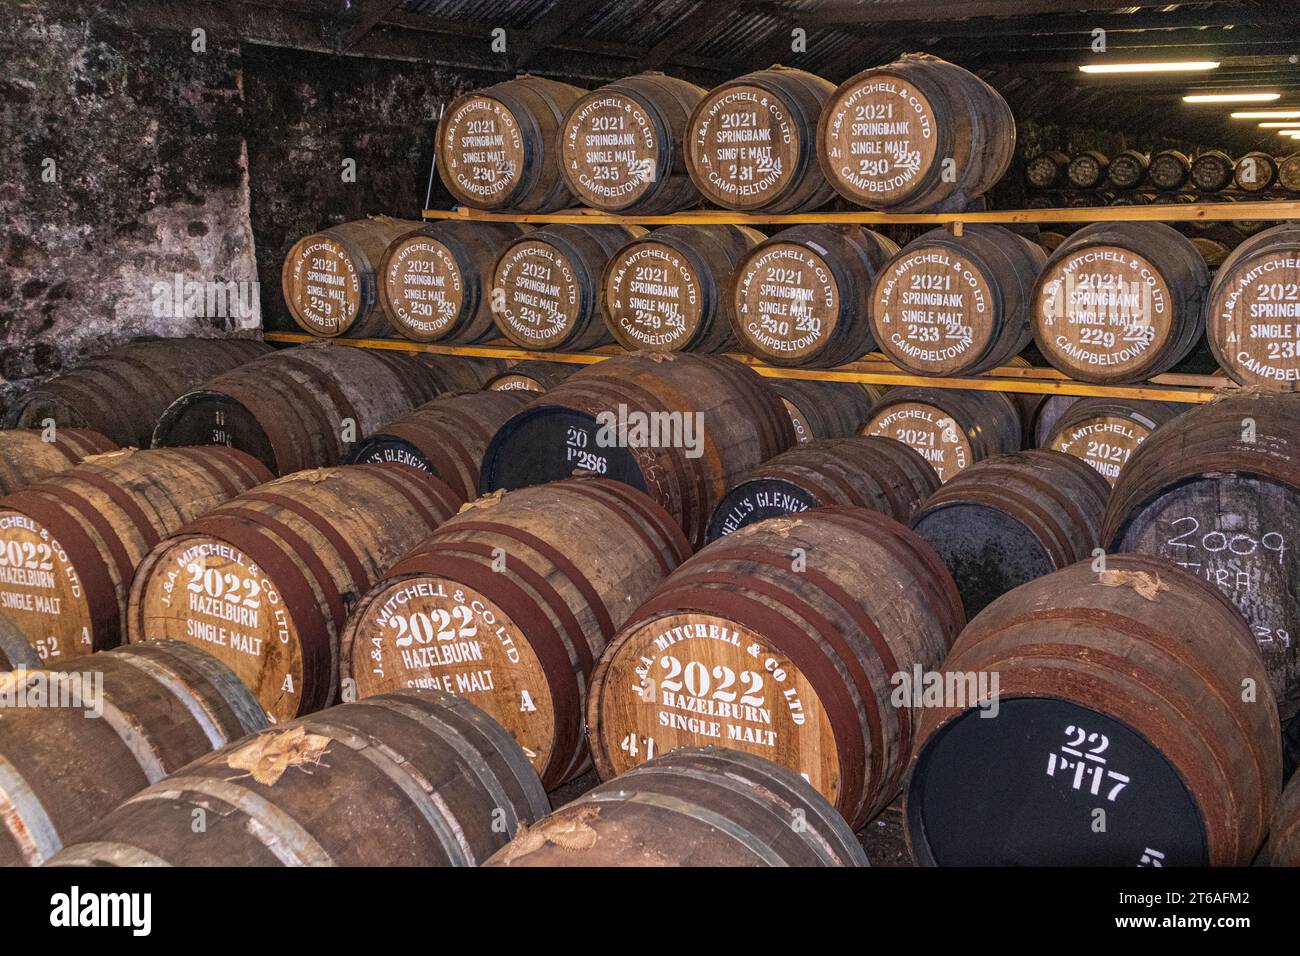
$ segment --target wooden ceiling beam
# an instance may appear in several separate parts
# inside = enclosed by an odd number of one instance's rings
[[[355,21],[342,32],[339,45],[341,51],[349,50],[379,24],[384,17],[389,15],[402,5],[403,0],[361,0]]]

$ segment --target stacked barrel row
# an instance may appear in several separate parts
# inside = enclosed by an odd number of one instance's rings
[[[245,686],[278,728],[239,745],[209,733],[207,749],[227,746],[167,781],[162,757],[143,774],[153,785],[93,828],[62,862],[480,861],[540,810],[525,764],[551,788],[593,764],[604,778],[633,771],[502,851],[501,864],[543,863],[571,848],[617,854],[636,846],[643,862],[734,859],[711,841],[655,842],[650,808],[684,814],[682,834],[729,806],[744,816],[740,842],[757,859],[849,860],[839,836],[771,845],[783,817],[764,803],[737,802],[735,790],[762,790],[824,830],[868,821],[906,785],[913,848],[930,862],[1133,862],[1247,862],[1262,842],[1279,790],[1278,718],[1297,696],[1291,643],[1250,629],[1234,608],[1290,599],[1295,578],[1284,560],[1294,425],[1288,396],[1229,399],[1166,423],[1135,455],[1108,506],[1106,482],[1080,461],[1055,452],[991,456],[940,487],[933,466],[901,444],[870,436],[796,446],[788,412],[753,371],[722,357],[617,358],[575,374],[538,401],[499,407],[478,478],[488,496],[451,518],[462,496],[424,469],[384,465],[305,470],[267,484],[266,468],[234,449],[168,449],[101,456],[15,496],[60,529],[103,535],[110,582],[137,564],[124,615],[131,645],[171,637],[207,651]],[[1277,529],[1250,537],[1237,514],[1220,530],[1176,542],[1242,560],[1254,540],[1271,591],[1218,596],[1243,581],[1213,572],[1203,584],[1159,559],[1090,553],[1097,540],[1149,553],[1171,515],[1235,500],[1232,480],[1257,482],[1278,498]],[[764,479],[810,495],[807,509],[735,528],[690,556],[725,490]],[[390,824],[400,838],[360,840],[309,815],[316,772]],[[458,726],[477,723],[478,742],[465,749],[466,726],[438,752],[497,754],[494,774],[439,774],[407,753],[417,728]],[[926,703],[931,674],[995,672],[1008,681],[1000,695]],[[148,489],[162,485],[203,511],[151,529],[155,544],[139,559],[140,516],[168,512]],[[1116,822],[1099,843],[1072,821],[1060,798],[1097,793]],[[479,780],[471,790],[434,808],[401,780],[414,769],[425,779]],[[214,800],[240,808],[197,845],[182,837],[195,808]],[[389,797],[347,775],[397,755]],[[454,417],[479,415],[448,401],[429,425],[458,435]],[[461,716],[427,712],[433,690],[468,698],[478,710],[438,697]],[[504,828],[482,826],[485,788],[509,818]],[[946,799],[965,775],[985,795],[975,802]],[[1052,752],[1045,792],[1024,782],[1041,771],[1039,744]],[[1005,706],[1004,723],[980,720],[981,703]],[[312,714],[338,697],[361,700],[329,713]],[[999,576],[970,574],[1000,555]],[[1140,704],[1153,686],[1162,711]],[[689,750],[717,744],[743,755]],[[32,754],[24,779],[40,776]],[[418,452],[420,432],[402,430]]]
[[[1219,149],[1202,150],[1193,157],[1172,148],[1151,154],[1135,149],[1126,149],[1109,156],[1095,149],[1077,151],[1072,156],[1059,150],[1044,150],[1027,161],[1024,172],[1025,183],[1033,190],[1109,190],[1124,193],[1139,191],[1170,194],[1186,189],[1202,196],[1234,191],[1255,198],[1275,189],[1293,193],[1300,192],[1300,154],[1279,157],[1263,151],[1252,151],[1235,158]]]
[[[617,344],[631,351],[747,352],[772,365],[826,369],[861,360],[876,351],[903,371],[934,377],[975,375],[1008,364],[1032,342],[1048,362],[1074,380],[1100,384],[1144,383],[1187,360],[1204,338],[1214,359],[1236,382],[1289,391],[1300,383],[1300,354],[1296,347],[1297,229],[1282,224],[1230,245],[1204,235],[1191,239],[1163,224],[1148,222],[1099,223],[1058,238],[1049,256],[1039,244],[996,224],[969,224],[958,234],[937,228],[901,248],[879,233],[857,225],[801,224],[767,236],[743,226],[678,224],[655,229],[603,224],[556,224],[528,231],[513,225],[452,220],[418,227],[385,219],[337,227],[301,240],[285,263],[285,297],[301,327],[319,336],[402,335],[420,341],[470,346],[501,337],[532,351],[581,351]],[[325,301],[302,257],[323,258],[327,247],[339,252],[328,272],[362,277],[380,289],[373,305],[319,322],[310,303]],[[353,227],[384,235],[363,257],[328,236]]]

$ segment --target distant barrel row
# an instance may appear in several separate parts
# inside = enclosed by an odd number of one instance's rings
[[[990,86],[973,74],[928,54],[909,54],[894,63],[860,72],[839,86],[805,71],[777,66],[738,77],[710,90],[655,72],[634,75],[591,91],[534,76],[524,76],[463,95],[451,103],[436,129],[437,170],[456,203],[489,210],[552,212],[578,202],[608,212],[669,213],[707,202],[730,209],[783,213],[815,210],[836,195],[871,209],[959,211],[988,191],[1005,173],[1015,149],[1015,124],[1008,106]]]
[[[1101,384],[1139,383],[1169,370],[1189,356],[1205,334],[1213,356],[1235,381],[1277,389],[1297,388],[1300,366],[1292,335],[1298,235],[1292,224],[1277,226],[1231,246],[1201,235],[1192,239],[1160,223],[1098,223],[1061,238],[1048,257],[1039,245],[997,224],[969,224],[959,236],[938,228],[899,248],[889,239],[859,225],[797,225],[767,237],[746,226],[674,224],[651,231],[620,225],[558,224],[532,230],[499,223],[445,221],[423,226],[379,219],[335,227],[299,241],[285,262],[285,297],[298,324],[319,337],[398,334],[419,341],[471,345],[501,336],[526,349],[579,351],[616,343],[632,351],[748,352],[774,365],[831,369],[878,351],[903,370],[927,376],[974,375],[1011,362],[1032,340],[1050,363],[1076,380]],[[372,297],[331,299],[329,284],[337,274],[378,290]],[[344,237],[349,231],[377,235],[369,252]],[[315,303],[333,303],[325,320]]]
[[[1220,150],[1205,150],[1192,157],[1176,150],[1166,150],[1150,155],[1138,150],[1127,149],[1109,157],[1096,150],[1085,150],[1068,155],[1058,150],[1047,150],[1028,160],[1025,166],[1025,180],[1033,189],[1048,190],[1069,186],[1080,189],[1108,188],[1128,191],[1146,187],[1163,192],[1173,192],[1188,186],[1199,193],[1214,194],[1232,188],[1248,193],[1263,193],[1276,186],[1291,192],[1300,191],[1300,154],[1280,157],[1254,150],[1235,159]]]

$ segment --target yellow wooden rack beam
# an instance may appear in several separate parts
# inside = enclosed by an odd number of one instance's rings
[[[1223,376],[1164,374],[1142,385],[1102,386],[1070,380],[1057,370],[1048,368],[1006,366],[974,377],[922,377],[902,371],[877,354],[831,370],[787,368],[767,365],[750,355],[732,353],[731,357],[748,365],[763,376],[775,378],[849,382],[894,386],[915,385],[939,388],[1090,397],[1102,397],[1204,404],[1235,386]],[[612,345],[591,352],[538,352],[519,348],[506,342],[469,346],[451,346],[397,339],[338,338],[322,339],[301,333],[266,332],[265,340],[289,345],[322,340],[345,346],[512,360],[531,360],[589,365],[627,352]]]
[[[684,224],[790,225],[814,223],[883,225],[898,224],[954,225],[967,223],[1046,224],[1138,221],[1183,222],[1242,221],[1274,221],[1300,219],[1300,200],[1238,201],[1234,202],[1007,210],[961,213],[892,214],[861,210],[846,212],[820,212],[780,215],[750,214],[718,209],[702,209],[662,215],[616,215],[585,208],[576,208],[548,214],[498,213],[463,207],[452,210],[427,209],[423,218],[526,223],[585,223],[659,225]]]

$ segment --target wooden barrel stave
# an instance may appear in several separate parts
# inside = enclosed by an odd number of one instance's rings
[[[87,429],[53,427],[49,432],[52,440],[45,440],[45,430],[31,429],[12,429],[0,430],[0,495],[5,495],[75,466],[87,456],[118,450],[117,445],[105,436]]]
[[[842,196],[855,204],[891,212],[962,211],[989,191],[1008,170],[1015,148],[1015,121],[1008,106],[995,90],[974,74],[929,54],[911,53],[890,64],[862,71],[841,84],[829,99],[818,123],[818,159],[829,182]],[[854,144],[896,142],[907,136],[907,151],[918,158],[917,168],[889,163],[878,169],[852,168],[845,162],[857,154]],[[856,134],[851,131],[858,106],[877,111],[888,132]],[[931,135],[915,127],[901,134],[890,107],[896,101],[907,106]],[[884,156],[889,154],[878,146],[867,155]]]
[[[873,406],[884,394],[884,388],[872,385],[857,385],[853,383],[787,379],[768,379],[770,386],[780,397],[790,415],[797,439],[800,444],[818,440],[849,437],[856,434],[867,419]]]
[[[860,435],[801,444],[763,463],[726,493],[712,514],[706,539],[710,542],[756,522],[773,517],[831,505],[841,505],[870,508],[905,524],[922,502],[940,487],[936,472],[912,447],[891,439]]]
[[[0,680],[33,682],[52,687],[58,671],[77,669],[59,695],[71,706],[6,706],[0,724],[0,798],[11,809],[0,832],[0,865],[42,863],[65,842],[77,838],[117,804],[168,773],[174,772],[202,755],[267,726],[265,718],[249,691],[215,659],[185,644],[167,642],[106,652],[61,668],[0,676]],[[98,720],[84,715],[99,710]]]
[[[453,514],[463,500],[440,479],[411,469],[382,465],[357,465],[301,472],[261,485],[199,515],[157,543],[138,565],[125,614],[128,639],[133,643],[170,639],[189,641],[218,657],[251,688],[273,722],[281,723],[331,705],[339,694],[339,640],[349,610],[398,559]],[[229,606],[231,593],[238,598],[235,610]],[[177,579],[186,581],[185,593],[176,586]]]
[[[1176,150],[1165,150],[1155,154],[1151,159],[1148,169],[1148,179],[1157,190],[1168,193],[1174,193],[1181,189],[1191,176],[1191,161],[1186,155]]]
[[[262,733],[213,753],[141,792],[109,814],[54,859],[51,865],[137,865],[144,859],[159,865],[472,866],[482,862],[519,830],[541,818],[548,810],[545,794],[517,744],[481,711],[462,699],[431,691],[406,691],[343,705]],[[192,820],[202,808],[208,826],[193,833]],[[331,795],[330,812],[321,813],[322,787]]]
[[[574,201],[562,175],[558,145],[565,113],[587,92],[577,87],[536,76],[523,75],[458,97],[450,103],[437,128],[435,146],[437,168],[443,183],[457,203],[477,208],[532,213],[549,213],[566,207]]]
[[[479,490],[483,493],[570,478],[576,469],[623,481],[647,493],[673,516],[695,546],[702,543],[709,514],[719,498],[736,478],[795,443],[793,426],[777,395],[751,369],[724,357],[676,354],[662,358],[630,356],[602,361],[575,374],[508,421],[494,437],[484,457]],[[600,415],[614,440],[619,419],[630,425],[627,444],[602,447]],[[668,421],[671,440],[652,445],[647,429],[652,421]],[[697,420],[708,423],[702,432],[687,433]],[[677,442],[672,441],[672,422],[678,422]]]
[[[1113,489],[1102,531],[1102,545],[1109,550],[1141,552],[1167,558],[1214,583],[1237,605],[1255,634],[1284,718],[1300,710],[1300,651],[1292,637],[1300,627],[1300,604],[1297,600],[1300,566],[1289,544],[1297,537],[1294,518],[1300,506],[1300,457],[1293,436],[1300,433],[1300,416],[1287,396],[1268,392],[1229,397],[1186,411],[1151,435],[1134,453]]]
[[[1249,237],[1236,246],[1219,267],[1208,291],[1205,310],[1207,344],[1221,368],[1238,384],[1279,391],[1290,391],[1300,388],[1300,356],[1293,355],[1294,323],[1285,295],[1290,284],[1300,281],[1300,267],[1295,266],[1300,247],[1300,225],[1285,222]]]
[[[477,496],[480,464],[486,447],[497,430],[530,399],[524,391],[482,391],[445,396],[424,404],[359,442],[350,455],[347,464],[402,464],[433,475],[448,484],[462,500],[468,501]]]
[[[1020,450],[1022,442],[1020,412],[1007,396],[1002,393],[916,387],[892,388],[874,408],[871,416],[859,434],[884,436],[908,444],[920,453],[935,469],[942,481],[948,480],[975,461]]]
[[[1199,154],[1191,163],[1190,172],[1190,181],[1199,193],[1217,193],[1233,184],[1234,162],[1229,155],[1219,150],[1209,150]]]
[[[583,366],[576,364],[528,360],[517,363],[490,379],[483,387],[495,391],[519,391],[527,393],[542,393],[559,384]]]
[[[835,507],[757,523],[714,543],[675,571],[630,618],[602,658],[593,678],[588,707],[589,735],[595,767],[605,780],[662,751],[717,742],[771,759],[805,776],[856,828],[894,798],[911,744],[910,707],[887,704],[891,674],[936,666],[964,621],[957,592],[937,555],[905,527],[869,510]],[[681,709],[673,681],[688,671],[711,672],[716,665],[718,678],[739,674],[739,689],[755,699],[721,711],[708,701],[699,722],[670,718]],[[889,587],[872,588],[853,567],[888,568]],[[708,696],[708,689],[693,684],[681,698]],[[808,566],[795,568],[791,554],[806,553]],[[745,676],[760,666],[770,681]]]
[[[117,646],[122,637],[121,620],[130,581],[144,555],[160,538],[227,499],[271,478],[256,459],[226,448],[187,448],[149,451],[128,450],[101,455],[0,500],[0,542],[32,556],[20,576],[16,567],[5,577],[10,598],[4,613],[37,649],[43,659],[72,658]]]
[[[904,810],[913,854],[921,863],[1045,865],[1245,865],[1255,855],[1277,795],[1281,773],[1280,730],[1262,666],[1240,616],[1218,592],[1160,558],[1111,554],[1099,575],[1087,560],[1026,585],[990,604],[963,632],[943,668],[950,673],[999,673],[999,712],[993,721],[967,706],[928,707],[922,715]],[[1260,701],[1243,702],[1242,679],[1260,683]],[[1108,812],[1105,832],[1091,825],[1098,805]],[[1080,756],[1077,772],[1072,753],[1093,752],[1095,762]]]
[[[1039,246],[999,225],[972,224],[958,237],[941,228],[927,232],[904,248],[880,270],[870,294],[869,318],[877,345],[895,365],[919,375],[973,375],[1011,362],[1031,341],[1029,314],[1035,282],[1047,260]],[[936,304],[925,304],[923,321],[917,295],[933,296],[941,300]],[[927,342],[939,343],[938,349],[925,346]]]
[[[706,93],[703,88],[659,72],[647,72],[628,77],[595,89],[575,102],[564,119],[559,140],[563,174],[570,191],[581,203],[608,213],[666,214],[697,206],[702,198],[687,174],[685,155],[690,115]],[[612,136],[618,138],[616,145],[606,142]]]
[[[1139,188],[1146,178],[1149,165],[1149,159],[1146,153],[1136,149],[1125,149],[1112,158],[1107,168],[1106,182],[1111,188],[1129,191]]]
[[[1155,402],[1098,397],[1080,399],[1061,412],[1040,442],[1041,447],[1069,454],[1086,462],[1113,486],[1137,447],[1149,437],[1153,431],[1183,411],[1185,407],[1175,403]]]
[[[710,90],[698,103],[689,121],[686,155],[687,171],[704,199],[724,208],[778,214],[808,211],[824,205],[834,194],[816,159],[816,132],[818,116],[834,88],[830,82],[801,70],[779,66],[738,77]],[[748,140],[740,134],[749,129],[766,132],[766,141],[773,146],[744,146]],[[739,155],[728,155],[728,151],[742,151]]]
[[[1300,776],[1293,776],[1283,792],[1270,825],[1268,838],[1259,855],[1258,862],[1263,865],[1300,867]]]
[[[614,631],[662,578],[690,555],[690,546],[669,515],[646,496],[606,479],[579,479],[538,486],[478,500],[442,526],[395,565],[359,603],[342,638],[341,659],[344,678],[352,680],[361,698],[406,686],[429,686],[466,695],[515,735],[550,790],[586,769],[590,763],[583,731],[587,683],[595,663]],[[442,645],[436,662],[413,657],[398,646],[405,627],[393,634],[394,618],[403,618],[415,634],[419,617],[456,622],[460,645]],[[495,634],[497,642],[476,640],[476,634]]]
[[[1048,150],[1038,154],[1027,162],[1025,168],[1026,180],[1033,189],[1046,190],[1062,187],[1066,184],[1066,173],[1070,160],[1069,156],[1060,151]]]
[[[1266,191],[1277,181],[1278,171],[1278,164],[1276,159],[1268,153],[1253,151],[1240,157],[1233,168],[1232,181],[1235,186],[1247,193],[1260,193]]]
[[[487,861],[486,866],[868,866],[859,842],[840,816],[808,783],[788,770],[752,754],[715,747],[679,749],[638,766],[597,787],[532,826]]]
[[[899,251],[894,241],[864,227],[811,224],[787,228],[749,250],[734,268],[729,282],[730,318],[734,336],[746,350],[772,365],[829,368],[858,360],[876,347],[867,315],[871,285],[888,259]]]
[[[611,337],[629,351],[718,353],[737,349],[732,330],[734,305],[729,294],[731,277],[745,254],[766,237],[751,228],[741,226],[679,224],[661,227],[628,242],[608,259],[601,278],[601,309]]]
[[[282,293],[292,319],[303,330],[317,337],[383,337],[392,334],[392,327],[380,302],[379,286],[382,281],[385,253],[394,241],[421,225],[417,221],[395,219],[387,216],[378,216],[340,224],[302,238],[291,247],[281,267]]]
[[[485,341],[497,335],[492,313],[493,268],[502,247],[532,229],[517,223],[442,220],[428,223],[395,238],[384,252],[378,268],[378,301],[395,333],[414,341],[469,345]]]
[[[1044,358],[1073,379],[1100,384],[1139,382],[1169,370],[1192,351],[1204,330],[1203,306],[1210,278],[1204,261],[1189,240],[1160,222],[1097,223],[1076,232],[1056,250],[1041,273],[1034,290],[1031,316],[1034,340]],[[1083,309],[1076,305],[1076,295],[1091,299]]]
[[[1110,162],[1106,155],[1096,150],[1087,150],[1075,154],[1071,159],[1067,171],[1067,177],[1072,187],[1088,190],[1098,188],[1106,181],[1109,170]]]
[[[561,224],[544,227],[514,240],[501,251],[493,270],[492,288],[503,290],[503,304],[492,315],[497,331],[519,347],[532,350],[581,350],[611,343],[602,293],[602,275],[612,257],[631,240],[645,234],[646,230],[636,226]]]
[[[52,419],[56,426],[93,429],[123,447],[148,447],[156,423],[169,403],[189,389],[271,351],[267,344],[253,339],[184,339],[144,340],[88,359],[82,364],[51,379],[17,400],[10,410],[6,424],[11,427],[45,427],[46,419]]]
[[[974,464],[926,498],[912,518],[911,527],[932,546],[945,561],[961,593],[967,618],[972,618],[995,599],[1021,585],[1090,556],[1097,545],[1109,487],[1093,469],[1076,458],[1054,451],[1032,450],[992,458]]]
[[[479,388],[503,367],[497,361],[355,348],[322,342],[277,352],[210,381],[174,401],[160,419],[154,437],[154,446],[226,445],[246,451],[278,474],[340,464],[357,440],[444,392]]]

